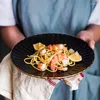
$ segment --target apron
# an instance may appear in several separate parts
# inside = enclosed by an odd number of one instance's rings
[[[16,20],[17,25],[19,28],[24,34],[27,37],[37,34],[50,33],[60,33],[69,35],[74,36],[76,36],[78,32],[85,29],[88,23],[91,13],[93,10],[95,6],[95,0],[13,0],[13,7],[14,13]],[[84,73],[85,77],[84,78],[81,82],[77,91],[70,91],[70,87],[63,82],[65,81],[62,80],[57,84],[52,93],[50,100],[100,100],[99,91],[100,93],[100,61],[100,52],[99,54],[100,48],[100,43],[98,43],[96,44],[95,53],[95,58],[94,62],[90,68],[86,71]]]

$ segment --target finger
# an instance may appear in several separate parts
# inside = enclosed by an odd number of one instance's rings
[[[87,42],[90,47],[90,48],[94,50],[95,45],[95,41],[90,39],[93,39],[91,38],[90,37],[83,34],[78,34],[77,37],[82,40],[86,42]],[[81,31],[81,33],[82,33],[82,32]]]
[[[83,35],[79,34],[78,36],[77,34],[77,38],[82,39],[80,40],[86,41],[86,37]]]
[[[90,40],[88,43],[91,49],[92,47],[93,51],[95,46],[95,41],[94,40]]]

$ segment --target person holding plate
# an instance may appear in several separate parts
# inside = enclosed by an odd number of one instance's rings
[[[1,94],[10,99],[17,100],[74,100],[90,100],[88,99],[94,100],[98,100],[100,99],[99,95],[100,77],[100,56],[99,58],[100,52],[100,41],[99,43],[100,37],[100,15],[99,11],[100,7],[100,0],[2,0],[4,1],[0,1],[0,29],[1,33],[0,33],[5,42],[9,47],[13,49],[14,46],[19,42],[27,37],[37,34],[48,33],[65,33],[68,35],[74,36],[79,38],[87,42],[92,49],[94,49],[95,54],[95,58],[94,62],[90,68],[86,71],[83,73],[84,77],[82,81],[81,81],[79,85],[79,89],[74,91],[70,91],[70,87],[62,80],[51,81],[52,85],[49,84],[46,80],[34,78],[26,75],[20,72],[16,69],[11,66],[15,66],[11,62],[9,54],[1,63],[0,68],[0,94]],[[54,88],[53,86],[56,82],[56,86]],[[6,86],[9,85],[10,89]]]

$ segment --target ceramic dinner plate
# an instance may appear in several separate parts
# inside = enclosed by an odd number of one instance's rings
[[[11,57],[12,61],[18,69],[28,75],[30,75],[34,77],[43,78],[61,78],[68,77],[72,75],[76,74],[80,72],[82,72],[86,70],[90,67],[94,60],[94,54],[93,50],[89,47],[87,43],[79,39],[68,35],[62,34],[55,34],[51,33],[53,34],[48,33],[50,34],[45,34],[35,35],[27,38],[18,43],[13,49],[11,53]],[[61,43],[63,44],[67,44],[68,49],[69,48],[73,48],[74,50],[79,52],[79,53],[82,57],[82,61],[75,64],[75,66],[68,66],[68,70],[66,71],[62,71],[52,72],[54,73],[47,71],[48,70],[42,72],[35,69],[30,65],[25,63],[24,60],[25,57],[27,57],[27,55],[31,55],[34,54],[35,51],[33,47],[33,44],[37,43],[40,42],[46,45],[53,44],[57,44]]]

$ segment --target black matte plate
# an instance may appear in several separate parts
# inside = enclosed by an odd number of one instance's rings
[[[93,50],[89,47],[87,43],[81,40],[74,37],[63,34],[49,34],[51,33],[47,34],[35,35],[34,36],[27,38],[24,40],[23,40],[16,45],[13,49],[11,53],[11,57],[13,62],[16,66],[19,69],[25,73],[34,77],[45,78],[61,78],[68,77],[72,75],[76,74],[85,70],[93,63],[94,58],[94,54]],[[30,55],[34,53],[35,51],[33,47],[33,44],[37,43],[40,42],[46,45],[53,44],[58,44],[60,43],[67,44],[68,48],[73,48],[74,50],[79,52],[82,57],[82,61],[78,63],[75,64],[75,66],[69,67],[68,66],[68,71],[62,72],[64,71],[59,72],[59,71],[53,73],[46,71],[42,72],[35,69],[30,65],[25,64],[24,62],[24,58],[28,56],[26,55]]]

